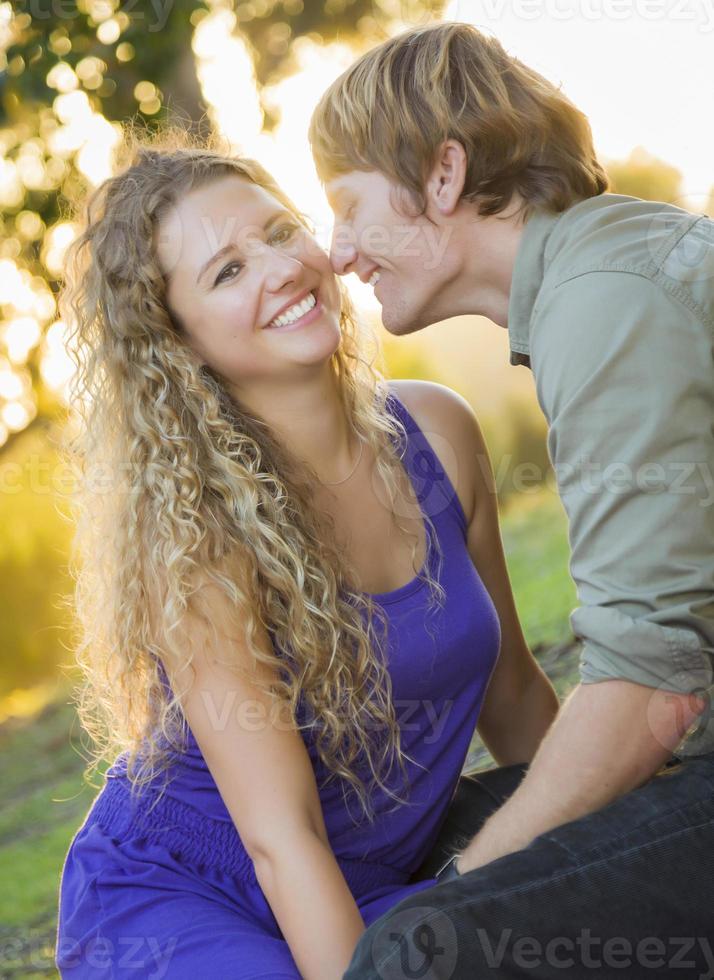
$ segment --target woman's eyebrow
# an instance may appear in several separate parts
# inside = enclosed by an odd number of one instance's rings
[[[198,284],[204,275],[213,264],[215,262],[231,251],[236,247],[233,243],[228,243],[222,247],[211,257],[207,261],[200,269],[195,283]],[[287,209],[282,208],[271,216],[263,225],[263,230],[267,231],[270,226],[277,220],[282,217],[292,217],[292,215]]]
[[[214,263],[228,253],[232,251],[235,247],[233,243],[229,243],[220,249],[204,264],[200,270],[196,280],[196,284],[199,284],[203,276]]]

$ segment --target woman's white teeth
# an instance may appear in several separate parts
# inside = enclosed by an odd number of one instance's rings
[[[287,311],[276,318],[268,325],[271,327],[277,327],[284,326],[295,321],[305,314],[316,305],[316,299],[312,292],[302,302],[290,307]]]
[[[371,286],[374,287],[380,279],[380,272],[377,270],[375,270],[368,281]]]

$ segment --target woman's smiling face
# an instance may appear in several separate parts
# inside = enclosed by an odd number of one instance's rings
[[[227,174],[191,191],[161,219],[157,230],[156,255],[167,282],[167,301],[170,311],[182,326],[189,343],[207,365],[239,387],[294,377],[295,369],[322,364],[339,348],[341,295],[328,256],[300,222],[271,193],[239,175]]]

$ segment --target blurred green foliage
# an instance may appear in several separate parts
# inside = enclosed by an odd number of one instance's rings
[[[679,204],[682,195],[681,190],[682,174],[678,169],[651,155],[643,147],[636,147],[628,159],[620,161],[611,161],[605,166],[610,180],[610,192],[645,199]]]
[[[67,560],[72,528],[63,511],[61,494],[67,475],[53,448],[54,427],[43,423],[26,430],[0,457],[0,647],[0,698],[16,687],[29,687],[54,674],[59,661],[64,660],[69,619],[60,599],[71,592],[72,585],[67,566]]]

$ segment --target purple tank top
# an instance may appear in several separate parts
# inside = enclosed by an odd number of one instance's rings
[[[327,832],[336,858],[383,864],[410,874],[418,868],[436,838],[463,767],[489,681],[499,655],[500,627],[497,612],[468,553],[466,542],[466,518],[455,489],[430,444],[402,402],[390,391],[386,405],[404,424],[408,439],[402,461],[423,511],[431,518],[443,555],[439,580],[446,594],[442,606],[429,605],[429,585],[418,576],[391,592],[369,594],[384,609],[390,626],[386,651],[396,715],[401,729],[402,749],[414,762],[404,760],[409,781],[408,802],[394,810],[395,801],[381,790],[372,797],[376,821],[354,823],[360,813],[359,803],[350,792],[348,812],[338,779],[322,785],[327,774],[307,731],[302,734],[314,768]],[[187,751],[178,756],[165,792],[217,820],[233,822],[193,736],[189,730]],[[432,575],[437,578],[438,556],[432,547],[426,555]],[[123,768],[121,755],[107,775],[120,775]],[[389,778],[388,785],[399,792],[401,785]]]

